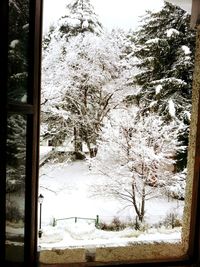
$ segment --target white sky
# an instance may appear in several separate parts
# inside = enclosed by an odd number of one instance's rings
[[[100,22],[106,27],[110,29],[114,27],[117,27],[129,29],[137,26],[139,18],[138,17],[144,14],[146,10],[159,10],[163,4],[165,0],[90,0],[95,9],[95,13],[99,15]],[[65,6],[72,0],[44,0],[44,19],[43,23],[44,27],[44,31],[46,31],[51,23],[56,20],[61,16],[65,14]]]

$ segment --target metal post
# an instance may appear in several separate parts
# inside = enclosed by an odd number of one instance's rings
[[[40,208],[39,223],[39,229],[38,234],[40,239],[42,236],[42,205],[44,197],[41,193],[38,198],[39,200]]]
[[[53,218],[53,227],[57,226],[56,225],[56,220],[57,219]]]
[[[43,237],[42,236],[41,222],[42,214],[42,203],[40,203],[40,210],[39,223],[39,238]]]

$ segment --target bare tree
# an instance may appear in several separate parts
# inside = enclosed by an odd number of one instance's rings
[[[177,143],[175,137],[177,130],[171,122],[169,125],[164,124],[162,120],[157,116],[153,116],[141,117],[137,115],[137,109],[132,108],[128,110],[115,110],[111,119],[103,129],[103,133],[99,142],[98,154],[91,162],[93,169],[107,176],[107,181],[104,186],[103,191],[109,194],[125,201],[130,205],[132,205],[136,214],[142,223],[145,213],[145,202],[151,198],[158,196],[161,187],[163,189],[169,184],[173,176],[173,169],[174,162],[173,158],[177,147]]]
[[[126,78],[122,74],[125,68],[124,63],[122,68],[120,55],[121,51],[118,44],[114,45],[112,40],[107,35],[97,36],[91,33],[86,33],[83,35],[79,35],[72,38],[65,44],[61,42],[57,44],[59,53],[54,56],[54,49],[51,54],[46,52],[43,63],[44,70],[43,79],[42,102],[42,122],[49,125],[49,135],[51,132],[54,139],[60,139],[60,143],[64,141],[62,137],[69,136],[73,137],[74,141],[74,151],[80,150],[83,142],[86,144],[91,157],[95,156],[97,148],[96,141],[100,133],[103,123],[104,118],[108,116],[109,112],[117,106],[121,101],[128,87],[124,81]],[[62,117],[62,112],[68,113],[68,117]],[[66,51],[62,53],[63,46]],[[55,72],[55,65],[57,69]]]

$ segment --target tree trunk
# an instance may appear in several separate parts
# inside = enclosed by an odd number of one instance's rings
[[[145,210],[145,183],[143,186],[142,195],[141,204],[141,208],[139,207],[137,202],[135,190],[136,190],[135,187],[134,182],[132,185],[132,202],[136,213],[141,223],[143,221]]]
[[[143,183],[142,196],[142,201],[141,205],[142,203],[140,212],[141,216],[141,220],[140,221],[142,222],[144,217],[145,211],[145,185],[146,187],[145,183]]]
[[[75,127],[74,128],[74,152],[76,159],[82,159],[82,155],[81,157],[82,153],[81,152],[83,151],[82,146],[82,142],[81,138],[79,134],[79,129]]]
[[[95,147],[91,147],[91,145],[89,141],[87,140],[86,142],[87,146],[90,156],[90,158],[92,158],[96,156],[97,152],[97,148]]]

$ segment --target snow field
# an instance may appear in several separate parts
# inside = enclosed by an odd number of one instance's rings
[[[70,223],[66,223],[62,225],[53,228],[49,226],[45,228],[44,233],[42,237],[39,241],[40,249],[50,249],[53,247],[61,248],[72,247],[86,247],[91,246],[95,247],[108,246],[124,246],[129,245],[136,242],[154,242],[158,241],[169,242],[179,242],[181,237],[181,233],[179,228],[171,230],[162,228],[158,230],[158,229],[153,228],[145,232],[136,231],[131,228],[127,228],[123,230],[119,231],[103,231],[95,228],[94,224],[81,221],[74,224]]]
[[[75,162],[56,164],[48,163],[41,168],[40,175],[40,192],[44,197],[44,201],[42,207],[42,225],[43,235],[39,242],[42,249],[45,248],[57,247],[86,246],[91,245],[95,246],[126,245],[131,242],[142,241],[168,240],[175,241],[180,240],[181,233],[180,228],[170,229],[161,228],[157,229],[153,226],[163,219],[171,212],[176,212],[182,215],[183,207],[183,202],[171,200],[169,201],[164,197],[153,199],[146,202],[146,206],[145,225],[152,225],[149,229],[144,232],[136,231],[132,226],[120,231],[104,231],[96,228],[94,220],[88,220],[78,219],[75,224],[75,218],[57,221],[56,226],[53,226],[53,220],[72,217],[81,217],[95,219],[98,214],[101,223],[111,223],[114,218],[119,218],[120,221],[129,224],[135,222],[135,215],[133,207],[129,207],[125,208],[126,204],[116,199],[108,198],[104,193],[97,195],[94,194],[92,188],[106,182],[106,177],[100,175],[96,175],[90,172],[86,161],[77,161]]]

